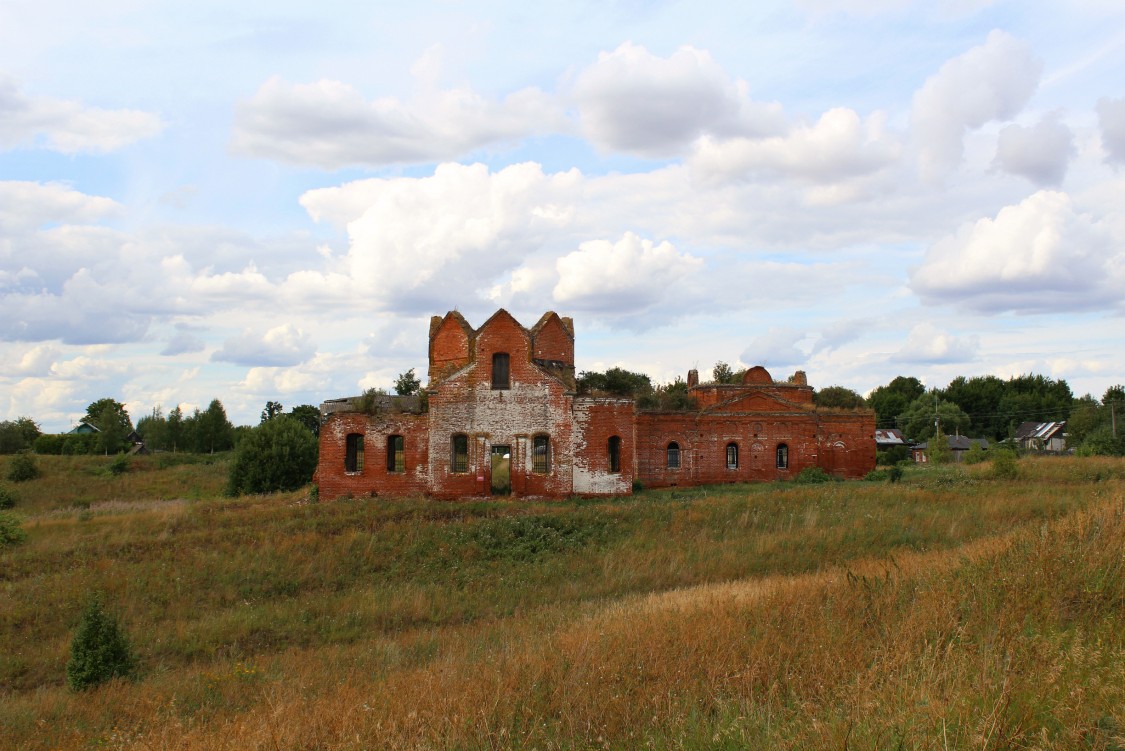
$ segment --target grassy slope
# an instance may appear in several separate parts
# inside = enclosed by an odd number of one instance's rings
[[[1023,746],[1111,748],[1125,721],[1122,463],[1097,460],[1022,461],[1021,480],[996,482],[980,471],[918,471],[903,484],[761,485],[645,493],[633,499],[591,503],[437,503],[414,499],[309,504],[299,495],[222,500],[223,464],[189,464],[161,469],[149,458],[118,479],[93,473],[104,460],[61,458],[44,464],[45,477],[18,487],[29,542],[0,551],[0,726],[18,748],[69,748],[98,744],[155,748],[584,747],[812,747],[997,748]],[[144,667],[138,680],[74,696],[62,684],[70,636],[86,591],[100,589],[129,629]]]

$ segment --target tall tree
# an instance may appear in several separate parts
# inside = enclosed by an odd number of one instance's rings
[[[412,395],[417,393],[421,386],[421,382],[415,375],[415,368],[410,368],[409,370],[402,373],[397,377],[394,386],[396,394],[401,395]]]
[[[263,423],[283,413],[283,406],[280,402],[268,400],[260,416],[260,423]]]
[[[131,420],[123,404],[111,398],[102,398],[88,405],[85,421],[98,428],[98,449],[107,455],[120,451],[124,444],[126,438],[133,429]]]
[[[820,407],[851,409],[866,407],[866,402],[862,396],[853,390],[840,386],[831,386],[814,391],[814,404]]]
[[[876,411],[877,426],[886,428],[903,427],[897,420],[913,402],[925,393],[925,387],[916,377],[898,376],[887,385],[878,387],[872,391],[867,400],[868,405]]]
[[[136,429],[143,439],[147,448],[151,450],[167,450],[169,446],[168,433],[168,420],[164,417],[161,406],[153,407],[152,413],[142,418],[137,422]]]
[[[320,424],[320,410],[315,406],[305,404],[292,408],[288,414],[303,425],[312,432],[314,436],[319,436]]]
[[[969,433],[976,437],[990,437],[994,440],[1000,440],[1008,436],[1008,418],[1002,413],[1000,405],[1006,392],[1006,383],[994,375],[970,377],[956,377],[942,392],[942,397],[958,405],[971,419]]]
[[[170,411],[167,420],[167,439],[173,452],[185,447],[185,430],[183,413],[181,408],[178,404],[175,408]]]
[[[927,440],[933,436],[939,425],[941,433],[948,436],[958,432],[963,434],[970,424],[969,417],[953,402],[940,399],[937,391],[921,395],[900,416],[902,428],[907,437],[919,441]]]
[[[0,454],[13,454],[31,448],[41,433],[39,426],[30,417],[20,417],[13,421],[6,421],[0,422]]]
[[[229,450],[233,444],[233,427],[227,418],[225,410],[220,400],[216,398],[211,401],[206,411],[197,414],[195,429],[195,443],[199,453],[208,453]]]

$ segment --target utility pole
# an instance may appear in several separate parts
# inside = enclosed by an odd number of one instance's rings
[[[1116,441],[1117,435],[1116,423],[1115,414],[1115,401],[1110,401],[1111,411],[1111,424],[1112,436]]]

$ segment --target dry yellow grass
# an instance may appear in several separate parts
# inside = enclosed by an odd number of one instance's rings
[[[24,724],[10,729],[22,748],[246,749],[479,748],[923,748],[928,749],[1077,748],[1110,749],[1125,743],[1125,570],[1125,514],[1118,465],[1103,465],[1110,478],[1091,479],[1088,465],[1058,463],[1023,467],[1033,478],[1023,485],[927,486],[931,477],[898,492],[926,497],[907,523],[921,525],[927,504],[964,504],[1001,520],[1002,494],[1018,491],[1033,507],[1064,486],[1089,498],[1066,516],[1048,513],[948,547],[859,556],[837,566],[823,561],[796,575],[777,574],[598,599],[567,599],[474,620],[380,632],[355,642],[247,654],[216,654],[195,664],[156,666],[138,684],[120,682],[81,696],[54,689],[6,694],[4,717]],[[600,575],[625,580],[623,568],[648,566],[679,571],[702,560],[691,548],[665,549],[686,538],[721,547],[724,535],[707,523],[730,499],[706,494],[662,513],[667,534],[638,551],[604,557]],[[812,491],[783,488],[794,528],[810,536],[830,523],[832,493],[866,493],[865,486],[849,485]],[[420,616],[442,605],[440,591],[419,584],[401,590],[393,607]],[[857,526],[902,523],[882,507],[863,507]],[[319,542],[307,531],[292,537],[293,552]],[[346,607],[364,610],[369,591],[352,593]],[[753,524],[754,507],[730,516]],[[774,544],[787,546],[783,523]]]

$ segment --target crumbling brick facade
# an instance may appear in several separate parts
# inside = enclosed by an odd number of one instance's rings
[[[874,414],[868,411],[842,412],[816,410],[812,391],[801,372],[785,382],[775,382],[763,367],[750,368],[740,384],[699,384],[695,370],[689,373],[688,392],[697,407],[689,411],[639,411],[632,399],[576,393],[573,322],[550,311],[528,330],[502,309],[476,330],[456,311],[431,319],[428,380],[423,397],[355,397],[324,402],[317,481],[322,498],[420,493],[449,498],[510,494],[519,496],[618,495],[631,493],[635,482],[652,487],[786,479],[811,466],[845,477],[861,477],[875,467]]]

